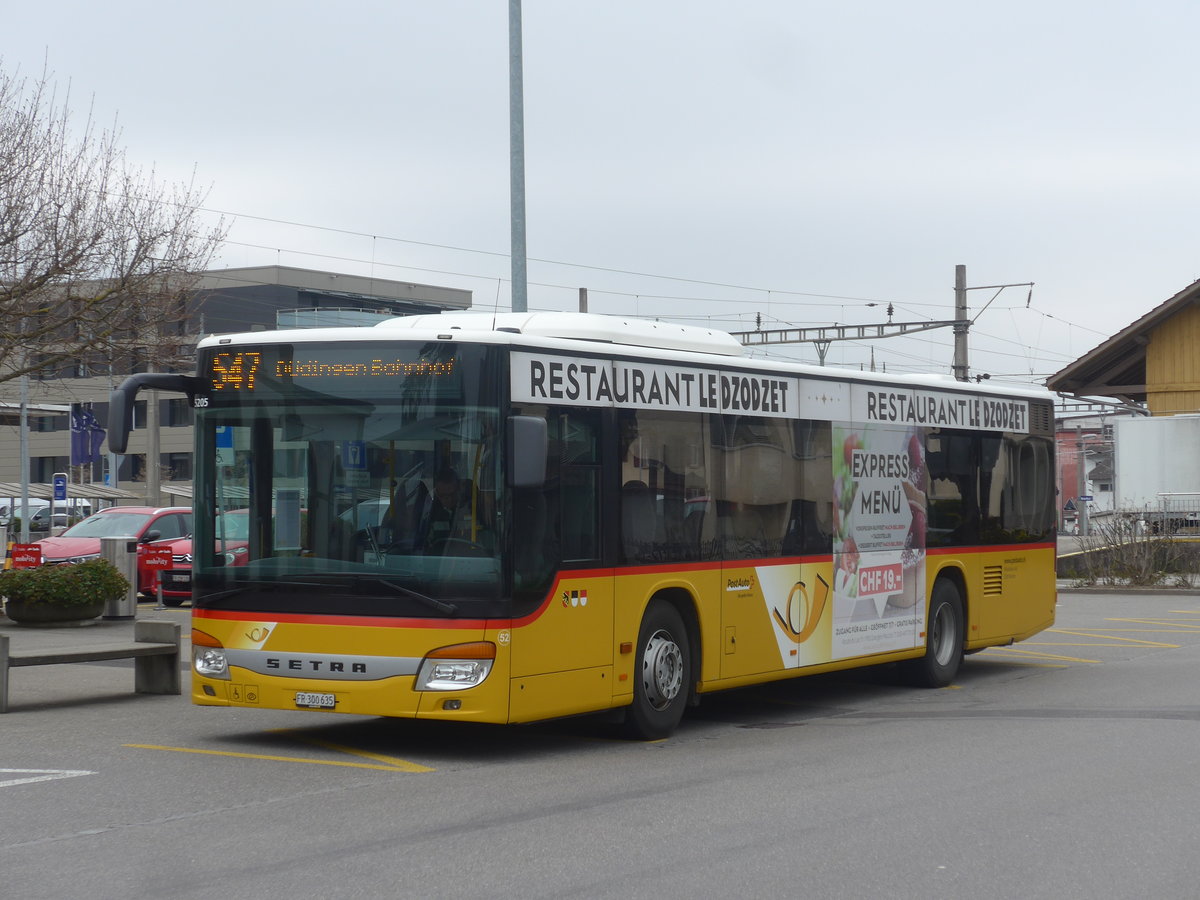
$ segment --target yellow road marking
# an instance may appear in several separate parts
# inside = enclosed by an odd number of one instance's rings
[[[1128,647],[1128,644],[1116,643],[1107,643],[1098,641],[1062,642],[1031,642],[1027,641],[1022,644],[1028,646],[1057,647],[1117,648]],[[1146,641],[1138,641],[1135,643],[1146,645],[1154,648],[1169,649],[1179,648],[1180,645]],[[1117,637],[1111,640],[1119,640]]]
[[[1034,652],[1020,649],[1015,647],[994,647],[987,649],[1002,652],[1009,654],[1015,654],[1069,662],[1073,662],[1099,664],[1101,660],[1078,658],[1060,655]]]
[[[333,760],[321,760],[262,754],[256,754],[202,749],[140,744],[127,744],[122,746],[134,748],[229,757],[295,763],[369,769],[396,772],[427,772],[435,770],[409,764],[412,768],[396,765],[379,765]]]
[[[387,767],[399,769],[403,771],[418,773],[435,771],[434,769],[401,759],[329,742],[314,738],[289,729],[276,729],[275,733],[284,734],[315,746],[372,760],[383,764]]]
[[[1200,624],[1178,623],[1154,619],[1138,618],[1110,618],[1106,621],[1121,622],[1126,622],[1134,624],[1155,625],[1175,630],[1190,631],[1200,631]]]
[[[1094,628],[1090,630],[1094,632],[1105,633],[1109,632],[1123,634],[1178,634],[1181,630],[1179,626],[1174,627],[1162,628]]]
[[[1179,648],[1180,645],[1170,644],[1162,642],[1130,638],[1109,634],[1098,634],[1081,631],[1058,629],[1050,629],[1046,633],[1095,638],[1099,640],[1106,640],[1164,648]],[[1025,642],[1048,646],[1121,646],[1124,644],[1052,644],[1044,642]]]
[[[1005,664],[1009,666],[1018,667],[1062,668],[1068,668],[1067,664],[1057,663],[1043,663],[1019,660],[1006,660]]]

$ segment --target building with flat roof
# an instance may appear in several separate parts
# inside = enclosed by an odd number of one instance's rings
[[[152,410],[138,400],[128,454],[119,458],[107,453],[99,463],[70,467],[70,404],[89,404],[101,425],[106,424],[109,394],[127,375],[147,370],[148,354],[134,349],[120,359],[91,357],[28,379],[29,479],[39,497],[57,472],[71,473],[71,496],[88,497],[86,483],[118,489],[119,493],[100,491],[111,499],[125,496],[154,505],[189,500],[192,471],[192,414],[184,397],[160,397]],[[472,301],[471,291],[378,278],[281,266],[213,270],[202,274],[181,316],[178,334],[172,336],[169,370],[191,371],[194,365],[194,346],[201,336],[283,328],[370,325],[386,317],[470,309]],[[20,483],[20,381],[0,382],[0,482]],[[151,471],[145,457],[155,441],[148,439],[147,423],[153,427],[157,419],[158,471]]]

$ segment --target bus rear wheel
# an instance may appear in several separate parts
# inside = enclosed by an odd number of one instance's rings
[[[680,722],[688,699],[691,681],[691,652],[685,625],[678,611],[670,604],[660,599],[651,602],[640,626],[634,677],[634,701],[626,711],[625,730],[630,737],[642,740],[658,740],[669,736]]]
[[[943,687],[949,685],[956,675],[963,657],[965,626],[962,600],[956,585],[949,578],[940,578],[935,583],[931,596],[926,633],[926,651],[924,656],[906,663],[906,673],[913,684],[926,687]]]

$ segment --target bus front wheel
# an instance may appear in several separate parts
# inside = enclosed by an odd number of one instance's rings
[[[925,655],[906,664],[907,673],[914,684],[926,687],[944,687],[950,684],[957,673],[962,659],[965,629],[963,605],[958,589],[949,578],[941,578],[936,581],[931,595],[926,633],[926,650]]]
[[[668,737],[680,722],[689,695],[691,680],[691,652],[685,625],[678,611],[670,604],[661,599],[650,602],[640,627],[634,676],[634,701],[626,711],[625,728],[630,737],[643,740],[655,740]]]

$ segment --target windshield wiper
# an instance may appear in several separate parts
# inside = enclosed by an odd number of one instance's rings
[[[382,578],[372,577],[363,580],[370,580],[393,590],[402,595],[416,600],[439,612],[449,616],[456,616],[458,612],[458,606],[445,602]]]
[[[444,615],[454,617],[459,613],[458,606],[421,593],[412,589],[380,577],[349,573],[324,575],[316,574],[299,576],[302,580],[273,581],[241,586],[203,596],[202,602],[224,598],[254,589],[270,591],[282,587],[322,587],[329,581],[338,581],[343,580],[355,583],[366,583],[382,585],[403,596],[415,600],[429,608]]]
[[[448,616],[456,616],[459,610],[456,605],[442,601],[381,577],[354,573],[323,574],[300,575],[295,577],[309,580],[296,580],[268,582],[264,584],[287,586],[299,586],[312,587],[321,586],[327,581],[349,581],[355,583],[365,583],[382,585],[404,596],[415,600],[435,611]]]

